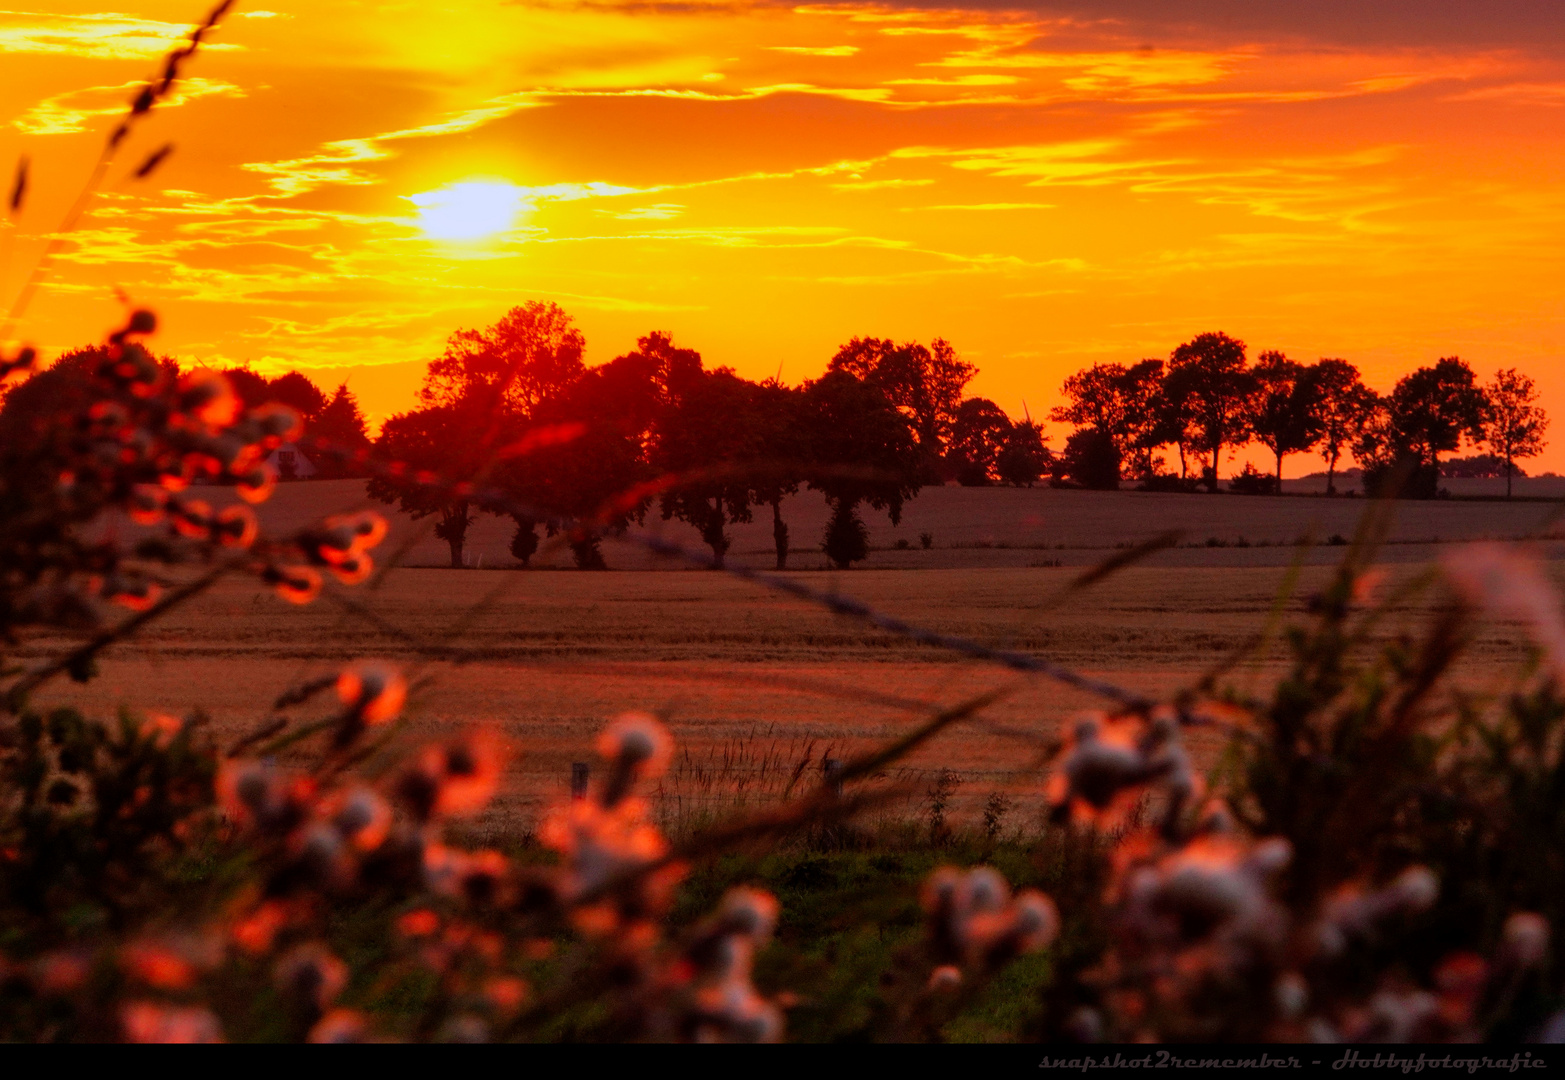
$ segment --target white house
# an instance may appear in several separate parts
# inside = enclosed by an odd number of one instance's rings
[[[271,467],[280,479],[302,479],[314,476],[318,470],[293,442],[287,442],[282,444],[266,458],[266,464]]]

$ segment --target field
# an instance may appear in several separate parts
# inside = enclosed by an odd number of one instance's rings
[[[847,754],[905,731],[923,708],[1003,687],[1008,694],[975,722],[949,733],[907,762],[920,791],[945,767],[957,774],[957,815],[971,815],[993,791],[1006,792],[1023,815],[1037,810],[1040,749],[1088,700],[1083,694],[950,657],[847,622],[814,607],[708,571],[517,572],[505,551],[508,523],[485,518],[476,528],[471,572],[436,568],[445,546],[420,535],[427,524],[398,519],[382,554],[408,543],[406,562],[373,590],[332,588],[309,608],[293,608],[250,581],[228,580],[101,660],[101,677],[84,686],[59,682],[43,698],[108,711],[119,705],[178,713],[205,708],[226,740],[261,723],[279,692],[364,656],[402,663],[416,685],[403,738],[410,742],[473,724],[497,725],[513,746],[510,783],[480,829],[524,827],[566,790],[571,761],[589,760],[591,737],[606,717],[633,707],[665,714],[690,760],[667,781],[665,814],[689,819],[724,803],[780,790],[796,761]],[[1305,564],[1284,613],[1297,618],[1343,548],[1293,546],[1298,536],[1351,535],[1362,501],[944,488],[924,491],[896,530],[872,514],[875,553],[867,569],[819,573],[820,555],[800,551],[798,577],[816,587],[843,590],[913,622],[996,645],[1033,651],[1144,691],[1167,692],[1187,683],[1262,630],[1295,559]],[[1470,539],[1545,534],[1556,504],[1444,501],[1400,506],[1380,590],[1393,589]],[[267,510],[267,527],[278,532],[363,501],[357,483],[285,484]],[[1059,603],[1078,568],[1166,528],[1186,528],[1186,543]],[[1464,677],[1476,687],[1522,647],[1514,628],[1492,627],[1465,660]],[[817,537],[824,515],[807,494],[787,508],[798,547]],[[747,563],[767,565],[769,521],[741,529],[735,551]],[[1275,669],[1283,655],[1276,641],[1230,677],[1240,687]],[[638,549],[618,542],[607,550],[611,567],[649,565]],[[935,534],[929,551],[917,544],[920,530]],[[1213,741],[1197,737],[1195,747],[1210,758]],[[34,656],[60,645],[39,641]]]

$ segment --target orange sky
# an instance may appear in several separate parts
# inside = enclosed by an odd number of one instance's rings
[[[813,377],[848,336],[946,337],[983,369],[973,388],[1015,414],[1047,411],[1064,376],[1090,362],[1160,356],[1196,332],[1216,328],[1304,360],[1340,354],[1383,390],[1404,370],[1457,352],[1484,374],[1515,365],[1537,378],[1550,411],[1565,418],[1565,138],[1565,5],[1522,0],[1471,3],[1065,0],[1024,10],[873,4],[407,2],[255,0],[221,29],[179,95],[140,129],[19,333],[51,352],[96,338],[122,317],[114,286],[161,313],[160,349],[191,360],[300,368],[327,382],[346,376],[376,418],[408,406],[423,365],[453,328],[486,324],[523,299],[556,300],[579,320],[593,363],[608,360],[655,327],[748,376]],[[4,304],[87,172],[115,113],[202,9],[202,0],[73,0],[0,13],[0,163],[31,156],[34,192],[12,236]],[[421,218],[451,185],[483,181],[517,214],[508,228],[471,241],[432,238]],[[150,182],[127,177],[146,152],[168,140],[178,149]],[[1531,468],[1565,470],[1565,431]]]

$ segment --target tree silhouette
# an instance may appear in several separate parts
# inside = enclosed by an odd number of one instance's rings
[[[306,422],[306,430],[310,430],[328,401],[319,388],[303,374],[292,371],[269,381],[267,391],[270,396],[269,400],[278,402],[293,408]]]
[[[460,330],[449,336],[443,355],[430,362],[419,396],[425,405],[451,405],[461,400],[479,398],[495,411],[527,417],[539,401],[573,382],[583,371],[584,336],[572,324],[571,317],[555,304],[531,301],[510,309],[497,323],[482,330]]]
[[[68,350],[47,367],[37,371],[22,381],[5,387],[3,401],[0,405],[0,449],[19,450],[44,445],[61,434],[75,432],[78,417],[83,414],[92,397],[96,371],[111,358],[109,352],[101,345]],[[163,357],[158,360],[166,378],[172,380],[178,376],[178,365],[172,358]],[[54,478],[39,477],[40,481],[54,482]]]
[[[247,409],[255,408],[272,401],[276,400],[270,389],[270,381],[246,366],[225,368],[221,373],[228,379],[231,387]]]
[[[992,401],[982,398],[968,398],[958,408],[949,444],[948,459],[954,470],[955,477],[962,486],[981,486],[989,484],[996,475],[998,459],[1012,427],[1009,417]]]
[[[830,362],[828,371],[844,371],[876,387],[909,419],[919,455],[919,477],[922,482],[938,482],[940,467],[963,395],[964,388],[977,372],[976,366],[960,359],[951,345],[943,339],[934,339],[928,348],[913,341],[897,345],[889,339],[855,338],[839,349]]]
[[[1028,419],[1011,425],[1006,434],[995,464],[997,474],[1003,483],[1018,487],[1032,487],[1052,466],[1052,456],[1045,445],[1047,438],[1042,432],[1042,426]]]
[[[1094,428],[1115,437],[1123,432],[1126,406],[1125,397],[1126,368],[1119,363],[1094,364],[1068,377],[1061,387],[1061,395],[1068,399],[1068,404],[1054,407],[1049,419],[1081,428]]]
[[[1312,388],[1312,410],[1319,433],[1317,442],[1327,462],[1327,494],[1335,494],[1334,479],[1341,454],[1353,444],[1379,407],[1378,395],[1362,383],[1358,369],[1348,361],[1338,358],[1324,358],[1307,369],[1306,376]]]
[[[1163,403],[1164,360],[1144,359],[1125,369],[1121,382],[1122,416],[1120,434],[1117,440],[1123,458],[1131,462],[1131,470],[1149,483],[1155,478],[1159,461],[1158,448],[1178,439],[1179,430],[1168,423],[1167,410]]]
[[[922,454],[906,418],[877,385],[869,383],[838,366],[804,388],[804,420],[808,435],[810,488],[823,492],[834,513],[823,538],[823,549],[835,566],[843,569],[867,556],[867,548],[858,542],[866,535],[856,509],[861,502],[887,511],[893,524],[899,523],[904,502],[919,491]]]
[[[1243,443],[1249,435],[1256,387],[1255,379],[1246,366],[1245,343],[1220,332],[1202,333],[1173,351],[1165,386],[1167,395],[1182,413],[1189,416],[1198,434],[1201,448],[1210,453],[1210,468],[1206,480],[1210,490],[1216,492],[1222,447],[1226,445]]]
[[[804,399],[802,390],[788,387],[775,378],[770,378],[754,387],[751,421],[754,426],[755,451],[759,459],[751,475],[752,501],[755,505],[769,505],[772,511],[775,569],[786,570],[789,548],[789,529],[781,514],[781,499],[796,492],[805,478],[805,466],[808,453],[808,435],[804,423]]]
[[[345,382],[339,385],[313,422],[309,432],[315,439],[334,450],[349,453],[367,449],[370,443],[363,414],[354,395]],[[323,456],[317,467],[323,471],[335,476],[349,475],[353,471],[338,463],[331,457]]]
[[[1419,368],[1400,379],[1389,397],[1383,400],[1384,409],[1364,426],[1354,452],[1366,466],[1366,485],[1384,486],[1388,478],[1407,472],[1406,493],[1416,498],[1432,498],[1438,493],[1439,454],[1457,449],[1464,435],[1476,442],[1483,440],[1487,401],[1470,367],[1458,357],[1447,357],[1428,367]]]
[[[1537,456],[1545,446],[1544,435],[1548,426],[1548,419],[1544,411],[1535,404],[1539,395],[1533,380],[1515,369],[1501,369],[1485,389],[1487,406],[1483,427],[1483,440],[1495,455],[1504,460],[1507,499],[1512,497],[1512,482],[1515,471],[1514,459]]]
[[[641,487],[653,476],[643,451],[660,409],[659,365],[656,357],[636,352],[584,372],[576,381],[538,402],[532,411],[530,431],[580,424],[580,436],[501,461],[495,468],[496,483],[516,500],[538,507],[553,519],[570,519],[568,541],[579,569],[604,569],[599,532],[622,532],[632,520],[641,520],[650,501]]]
[[[1109,433],[1094,427],[1077,429],[1067,440],[1062,456],[1065,475],[1083,487],[1094,490],[1117,490],[1120,482],[1121,455],[1115,441]]]
[[[395,473],[377,473],[367,482],[366,491],[371,498],[396,505],[415,519],[439,514],[434,534],[449,545],[451,567],[462,568],[466,533],[476,516],[468,494],[452,484],[469,483],[487,469],[489,448],[481,437],[484,430],[493,428],[494,416],[485,413],[477,401],[470,399],[447,405],[433,406],[393,416],[385,422],[375,448],[382,457],[410,466]]]
[[[1169,411],[1163,403],[1164,363],[1160,360],[1148,358],[1128,368],[1118,363],[1096,364],[1067,378],[1060,391],[1069,403],[1051,410],[1051,419],[1081,428],[1092,428],[1109,436],[1115,443],[1121,461],[1130,461],[1133,471],[1150,481],[1155,473],[1155,453],[1158,447],[1176,439],[1179,430],[1168,423]]]
[[[1315,389],[1305,367],[1277,351],[1262,352],[1251,373],[1259,386],[1250,423],[1255,439],[1272,451],[1276,461],[1274,488],[1276,494],[1281,494],[1283,457],[1287,454],[1304,451],[1316,443],[1320,433],[1320,425],[1315,403]]]
[[[746,468],[760,458],[759,431],[754,419],[757,389],[725,368],[684,378],[657,420],[651,463],[657,475],[676,479],[677,485],[659,497],[663,519],[677,518],[695,526],[712,552],[715,566],[721,567],[731,542],[726,526],[750,521],[753,487]]]

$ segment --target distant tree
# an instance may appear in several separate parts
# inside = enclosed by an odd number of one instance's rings
[[[1042,476],[1051,470],[1053,463],[1052,456],[1045,444],[1048,438],[1043,434],[1041,425],[1026,419],[1012,425],[1007,432],[996,461],[996,471],[1000,480],[1007,485],[1032,487]]]
[[[1120,479],[1121,456],[1115,441],[1108,433],[1094,427],[1080,428],[1068,438],[1063,453],[1063,467],[1065,475],[1083,487],[1095,490],[1117,490]]]
[[[1277,351],[1262,352],[1251,372],[1259,386],[1250,425],[1255,438],[1272,452],[1276,461],[1276,471],[1273,479],[1276,494],[1281,494],[1283,457],[1287,454],[1307,450],[1316,443],[1320,434],[1320,424],[1315,402],[1315,384],[1308,376],[1306,368]]]
[[[1189,479],[1189,456],[1200,446],[1200,438],[1193,413],[1193,403],[1186,394],[1182,384],[1187,381],[1170,379],[1165,370],[1156,394],[1151,403],[1151,415],[1155,445],[1175,445],[1180,466],[1179,479],[1182,488]]]
[[[110,358],[107,350],[99,345],[68,350],[48,366],[36,371],[24,380],[5,387],[0,412],[0,446],[18,449],[40,445],[62,433],[74,433],[77,418],[87,406],[93,393],[94,373]],[[178,376],[178,365],[172,358],[165,357],[158,359],[168,379]]]
[[[805,410],[802,390],[785,386],[774,377],[755,386],[751,419],[754,426],[755,451],[759,459],[750,477],[753,504],[771,506],[773,522],[773,536],[777,571],[786,569],[789,550],[789,529],[781,515],[781,501],[794,493],[805,479],[808,454],[808,435],[804,425]]]
[[[1177,440],[1179,430],[1168,423],[1167,411],[1163,403],[1164,361],[1155,358],[1142,360],[1127,368],[1121,382],[1121,394],[1123,413],[1120,435],[1117,439],[1123,459],[1128,460],[1132,472],[1149,482],[1156,476],[1160,462],[1159,448]]]
[[[531,301],[510,309],[498,322],[482,330],[459,330],[449,337],[442,355],[430,362],[419,396],[425,405],[449,405],[465,399],[482,398],[493,411],[526,417],[541,400],[574,382],[583,372],[584,335],[572,325],[571,317],[555,304]]]
[[[1428,480],[1414,489],[1416,494],[1432,496],[1437,483],[1440,453],[1457,450],[1464,435],[1476,442],[1483,441],[1488,402],[1469,365],[1455,356],[1440,359],[1434,366],[1417,369],[1399,381],[1390,396],[1390,415],[1393,430],[1400,446],[1414,452],[1421,467],[1419,476]]]
[[[755,421],[756,387],[723,368],[680,381],[680,389],[660,412],[651,451],[651,466],[658,476],[678,482],[659,497],[663,519],[677,518],[694,526],[712,552],[715,565],[721,567],[731,542],[727,525],[752,521],[752,483],[747,469],[760,458],[759,431]]]
[[[1409,481],[1419,482],[1419,460],[1416,454],[1401,443],[1393,425],[1389,399],[1375,394],[1373,406],[1362,418],[1351,445],[1353,455],[1361,469],[1361,479],[1366,495],[1395,496],[1406,491]],[[1395,478],[1401,478],[1400,489],[1394,488],[1390,482]],[[1437,486],[1437,481],[1429,487],[1429,495],[1433,495]]]
[[[1211,491],[1216,491],[1222,448],[1227,445],[1241,445],[1249,437],[1257,385],[1247,366],[1244,343],[1223,333],[1202,333],[1173,351],[1165,387],[1170,399],[1178,402],[1198,433],[1201,448],[1210,453],[1210,472],[1206,480]]]
[[[889,339],[855,338],[839,349],[828,365],[828,371],[842,370],[878,388],[910,421],[920,460],[919,474],[922,482],[936,482],[965,387],[977,372],[976,366],[961,359],[947,341],[937,338],[927,347],[912,341],[898,345]]]
[[[271,400],[290,406],[304,419],[308,431],[312,428],[326,402],[326,397],[312,381],[299,372],[292,371],[269,381],[267,391]]]
[[[906,417],[877,385],[862,380],[839,366],[804,387],[803,410],[809,449],[809,487],[823,493],[832,509],[832,519],[823,538],[823,549],[835,566],[845,569],[868,553],[854,538],[866,536],[857,510],[860,503],[887,511],[893,524],[899,523],[903,503],[919,491],[922,454]]]
[[[1341,454],[1351,446],[1379,407],[1379,397],[1361,381],[1359,370],[1348,361],[1336,358],[1324,358],[1306,369],[1305,377],[1311,386],[1311,403],[1318,434],[1316,442],[1327,462],[1327,494],[1335,494],[1334,479]]]
[[[442,354],[430,362],[418,396],[428,407],[458,406],[475,419],[464,438],[481,450],[483,476],[494,467],[493,454],[500,449],[500,433],[524,428],[545,399],[563,392],[583,376],[584,338],[567,313],[552,302],[529,301],[506,312],[495,324],[480,330],[460,330],[449,336]],[[525,567],[538,547],[537,522],[525,515],[511,514],[517,528],[509,547]],[[535,457],[508,466],[508,474],[535,464]]]
[[[1130,463],[1131,471],[1149,480],[1156,472],[1156,449],[1178,438],[1179,431],[1168,423],[1169,412],[1163,401],[1164,361],[1149,358],[1128,367],[1117,363],[1097,364],[1071,375],[1060,389],[1068,403],[1051,411],[1051,419],[1081,428],[1093,428],[1113,439],[1122,461]]]
[[[1493,479],[1504,478],[1508,472],[1506,460],[1491,453],[1486,453],[1463,457],[1452,457],[1441,462],[1440,476],[1451,478]],[[1509,472],[1520,477],[1526,477],[1527,473],[1520,466],[1512,462],[1509,467]]]
[[[334,451],[350,454],[368,448],[370,443],[365,420],[356,398],[345,382],[339,385],[313,422],[309,434]],[[363,475],[346,463],[331,456],[321,455],[317,467],[334,476]]]
[[[958,482],[964,486],[985,486],[995,478],[998,459],[1012,427],[1009,417],[992,401],[982,398],[968,398],[958,408],[949,444],[948,459]]]
[[[461,568],[468,529],[477,516],[470,498],[451,485],[473,480],[487,465],[487,447],[472,434],[493,420],[483,413],[472,400],[427,407],[388,418],[375,445],[380,457],[405,464],[405,472],[374,474],[365,488],[371,498],[396,505],[415,519],[439,515],[434,534],[449,545],[451,567]]]
[[[705,373],[700,353],[696,350],[675,346],[671,334],[665,331],[655,331],[638,339],[636,350],[620,358],[628,363],[634,362],[646,365],[660,402],[667,405],[702,380]]]
[[[269,381],[246,366],[225,368],[221,373],[228,379],[231,386],[246,408],[255,408],[274,400]]]
[[[1119,363],[1095,364],[1068,377],[1061,388],[1061,395],[1068,400],[1066,405],[1054,407],[1049,418],[1056,422],[1070,424],[1078,428],[1093,428],[1117,439],[1123,434],[1126,408],[1125,395],[1126,368]]]
[[[1483,440],[1495,455],[1503,460],[1507,487],[1507,498],[1512,497],[1512,480],[1516,470],[1515,459],[1533,457],[1540,453],[1546,444],[1544,438],[1549,422],[1544,410],[1536,405],[1539,395],[1533,380],[1515,369],[1502,369],[1497,372],[1492,382],[1484,388],[1487,404],[1483,426]]]
[[[590,370],[569,385],[540,400],[531,411],[530,430],[580,424],[583,430],[579,437],[504,460],[495,467],[496,483],[517,501],[537,508],[553,523],[565,519],[568,540],[578,569],[604,569],[600,532],[622,532],[632,520],[642,520],[651,497],[637,492],[653,475],[644,450],[660,409],[657,360],[643,353],[632,353]]]
[[[1354,452],[1364,466],[1366,487],[1374,486],[1385,492],[1387,480],[1396,476],[1402,484],[1402,492],[1414,498],[1433,498],[1438,492],[1440,454],[1458,449],[1464,435],[1475,442],[1482,441],[1488,402],[1470,367],[1457,357],[1447,357],[1433,365],[1417,369],[1400,379],[1385,402],[1383,411],[1364,424]]]

